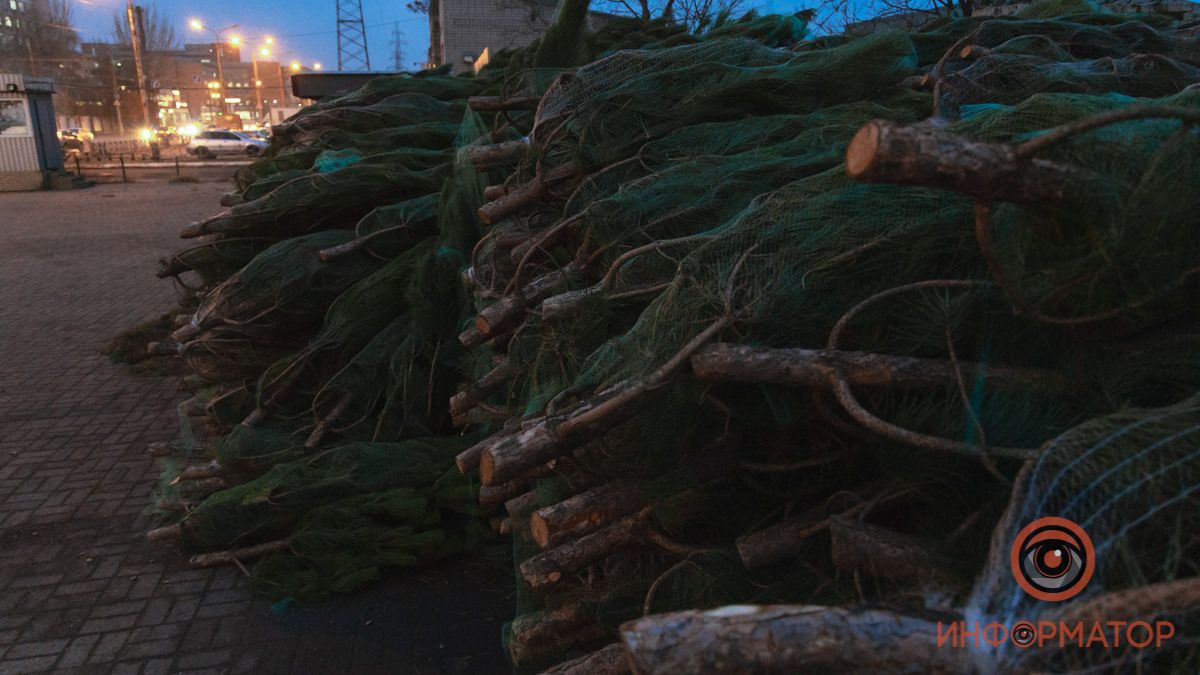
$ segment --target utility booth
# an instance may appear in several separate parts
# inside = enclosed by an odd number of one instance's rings
[[[58,138],[52,100],[54,85],[50,79],[0,73],[0,192],[44,189],[49,185],[51,175],[64,169],[63,155]]]

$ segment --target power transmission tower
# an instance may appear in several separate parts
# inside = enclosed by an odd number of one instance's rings
[[[338,67],[338,71],[370,71],[370,63],[361,4],[361,0],[337,0]]]
[[[392,51],[392,68],[395,72],[404,70],[403,61],[404,51],[403,53],[404,42],[398,21],[393,26],[391,43]]]

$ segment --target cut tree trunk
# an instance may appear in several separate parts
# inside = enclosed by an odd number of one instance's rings
[[[627,675],[632,672],[626,654],[624,645],[620,643],[614,643],[592,653],[562,663],[543,671],[539,675]]]
[[[854,493],[844,493],[846,498],[843,503],[836,504],[824,503],[811,508],[797,516],[760,530],[741,536],[735,540],[735,545],[745,567],[750,570],[761,568],[799,555],[809,538],[828,529],[831,523],[830,513],[850,516],[860,511],[876,497],[884,492],[890,486],[880,480],[863,486]]]
[[[514,434],[536,425],[540,418],[523,419],[518,422],[506,423],[505,428],[486,438],[460,453],[456,457],[456,465],[461,474],[465,475],[479,466],[482,453],[490,446],[502,442]]]
[[[595,532],[538,554],[524,561],[519,567],[520,575],[534,592],[546,590],[561,581],[565,575],[577,572],[619,550],[640,541],[639,530],[644,526],[648,516],[648,509],[637,514],[631,515]]]
[[[529,144],[525,138],[506,142],[484,145],[473,145],[467,147],[462,151],[477,171],[484,171],[494,168],[511,166],[521,161],[528,152]]]
[[[591,616],[582,603],[573,602],[562,606],[522,615],[513,620],[510,633],[509,652],[514,663],[520,664],[544,660],[569,650],[604,640],[611,640],[614,631],[601,625]]]
[[[150,542],[157,542],[182,538],[183,528],[182,524],[174,524],[153,529],[147,532],[147,540]]]
[[[832,558],[834,565],[843,570],[862,573],[884,578],[913,582],[946,582],[953,577],[946,571],[946,559],[935,552],[933,546],[914,537],[854,519],[834,515],[830,520],[830,530],[832,545]]]
[[[481,481],[485,486],[504,482],[535,465],[551,460],[603,435],[645,408],[696,351],[728,326],[733,318],[728,316],[716,321],[697,334],[673,356],[643,379],[618,383],[560,415],[548,416],[518,434],[507,436],[498,442],[485,441],[486,447],[481,449],[479,468]]]
[[[1016,154],[1017,145],[973,140],[928,124],[905,126],[882,120],[876,120],[868,123],[857,132],[847,148],[846,163],[848,176],[859,181],[923,186],[950,190],[988,202],[998,200],[1021,204],[1061,204],[1065,202],[1082,171],[1042,159],[1018,160]]]
[[[814,606],[754,606],[740,605],[704,611],[692,610],[645,617],[621,625],[621,632],[633,672],[648,675],[675,675],[680,673],[733,674],[835,673],[844,674],[923,673],[952,674],[973,672],[969,650],[938,648],[936,622],[877,609],[854,609]]]
[[[345,393],[328,414],[319,421],[305,442],[304,447],[309,450],[313,450],[319,447],[325,436],[330,429],[345,412],[352,401],[353,397],[352,393]]]
[[[818,349],[786,348],[780,349],[720,343],[703,347],[690,360],[696,378],[707,381],[729,381],[825,388],[830,387],[831,375],[841,372],[851,386],[889,388],[935,388],[956,386],[958,381],[954,362],[947,360],[887,355],[865,352]],[[1063,389],[1068,386],[1062,377],[1051,371],[959,362],[962,378],[969,382],[977,381],[982,375],[990,386],[1026,392],[1030,387]]]
[[[523,518],[529,515],[538,509],[538,496],[536,491],[530,491],[512,498],[505,502],[505,509],[509,516],[515,518]]]
[[[475,320],[475,325],[482,339],[486,340],[513,329],[523,321],[528,308],[535,307],[548,297],[568,283],[572,277],[580,271],[581,267],[578,263],[573,262],[563,267],[533,279],[517,292],[506,296],[481,310]]]
[[[518,369],[505,358],[490,371],[476,382],[450,398],[449,403],[449,410],[452,415],[457,416],[464,414],[496,393],[510,379],[515,375]]]
[[[1119,620],[1151,620],[1195,610],[1200,604],[1200,578],[1188,577],[1171,581],[1139,586],[1125,590],[1108,593],[1072,604],[1042,619],[1067,624],[1101,622]]]
[[[627,484],[611,483],[573,496],[557,504],[534,510],[529,518],[531,531],[534,541],[543,549],[557,546],[564,542],[588,534],[646,506],[645,501],[637,491]]]
[[[202,568],[233,564],[237,564],[241,561],[261,557],[278,551],[285,550],[290,546],[290,539],[282,539],[243,548],[195,555],[190,558],[189,564],[194,568]]]
[[[180,472],[178,476],[171,481],[169,485],[176,485],[182,482],[187,481],[207,479],[224,476],[225,470],[218,459],[214,459],[204,464],[188,466]]]
[[[505,503],[529,491],[531,486],[538,480],[549,477],[554,474],[557,468],[557,462],[550,462],[537,466],[509,482],[498,486],[480,486],[480,506],[493,506],[501,503]]]
[[[484,188],[483,196],[485,201],[488,202],[494,201],[508,194],[509,190],[508,186],[504,185],[489,185]]]
[[[578,171],[573,164],[568,163],[554,168],[545,176],[538,175],[525,184],[511,188],[503,197],[486,203],[476,212],[481,222],[487,225],[491,225],[540,199],[546,189],[552,185],[577,175]]]
[[[542,180],[535,178],[529,182],[511,189],[502,196],[483,205],[477,210],[477,215],[482,223],[486,225],[491,225],[531,204],[540,198],[546,186]]]

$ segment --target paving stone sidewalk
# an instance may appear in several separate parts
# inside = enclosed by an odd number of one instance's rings
[[[507,672],[497,642],[511,603],[499,589],[512,585],[502,568],[464,563],[403,575],[358,594],[313,607],[271,605],[251,595],[246,580],[237,569],[191,570],[173,547],[147,544],[143,535],[156,521],[145,514],[158,472],[146,449],[149,442],[171,440],[178,431],[176,405],[186,397],[176,377],[133,375],[100,353],[101,346],[122,329],[157,316],[172,306],[174,289],[153,276],[156,259],[179,247],[178,226],[213,212],[228,183],[138,183],[71,192],[0,194],[0,674],[37,673],[480,673]]]

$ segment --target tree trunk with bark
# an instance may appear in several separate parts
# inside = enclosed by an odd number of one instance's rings
[[[612,483],[573,496],[557,504],[534,510],[529,518],[531,533],[538,546],[545,549],[579,537],[599,529],[620,518],[643,508],[646,504],[640,494],[628,484]]]
[[[742,606],[724,607],[707,611],[686,611],[645,617],[621,625],[621,632],[634,673],[649,675],[675,675],[680,673],[745,674],[837,673],[841,674],[926,673],[947,675],[973,672],[967,649],[938,649],[936,622],[877,609],[854,609],[814,606]]]
[[[959,378],[953,361],[945,360],[826,349],[767,348],[721,343],[703,347],[691,359],[692,370],[699,379],[707,381],[735,381],[753,383],[829,388],[832,374],[841,373],[851,386],[859,387],[900,388],[935,388],[956,386]],[[989,386],[1027,392],[1030,387],[1064,389],[1068,386],[1061,376],[1051,371],[959,362],[962,379],[972,382],[984,377]]]
[[[1071,186],[1077,184],[1080,170],[1042,159],[1018,159],[1014,144],[973,140],[927,123],[906,126],[876,119],[858,130],[847,148],[846,163],[848,176],[859,181],[923,186],[950,190],[985,201],[999,200],[1021,204],[1063,204],[1070,195]]]

